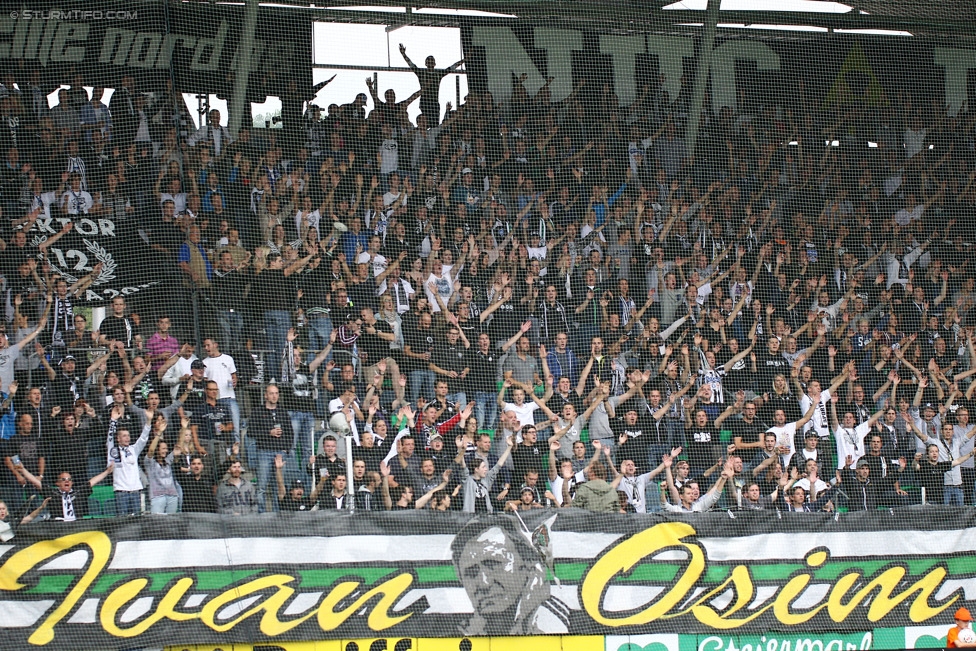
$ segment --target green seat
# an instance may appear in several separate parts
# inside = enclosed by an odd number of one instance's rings
[[[92,492],[89,498],[89,517],[111,517],[116,515],[114,487],[111,485],[100,484],[93,487]]]
[[[588,443],[590,439],[588,429],[584,429],[583,431],[582,429],[580,436],[580,440],[585,443]]]

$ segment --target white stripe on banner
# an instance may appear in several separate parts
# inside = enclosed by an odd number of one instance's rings
[[[28,627],[34,625],[41,616],[54,605],[55,600],[42,600],[38,601],[0,601],[0,613],[4,613],[0,620],[3,628],[9,628]]]
[[[863,534],[854,532],[832,533],[820,532],[816,533],[816,545],[829,548],[831,557],[848,557],[881,556],[890,557],[926,555],[933,556],[976,551],[976,528],[945,531],[901,531],[877,532],[885,538],[883,548],[864,546]],[[769,533],[760,535],[730,538],[698,538],[699,543],[704,547],[710,562],[741,561],[747,562],[759,558],[763,559],[802,560],[810,550],[802,545],[797,545],[797,533]]]
[[[319,564],[329,565],[376,562],[390,563],[405,562],[452,562],[451,545],[454,535],[418,535],[414,536],[361,536],[207,539],[196,539],[191,546],[180,540],[118,541],[109,570],[157,569],[187,567],[293,564],[298,560],[295,553],[305,549],[310,553],[300,559],[302,564],[314,565]],[[623,534],[553,532],[552,537],[555,558],[596,558],[605,549],[621,538]]]
[[[303,564],[330,565],[357,563],[452,562],[450,547],[454,537],[450,535],[366,536],[198,539],[190,546],[181,540],[118,541],[109,570],[160,569],[178,567],[229,567],[245,565],[292,564],[296,562],[296,551],[309,550],[308,556],[300,558]],[[770,533],[754,536],[723,538],[698,538],[711,562],[748,561],[755,558],[802,560],[809,550],[795,544],[796,533]],[[950,531],[893,531],[886,535],[884,556],[917,555],[935,555],[976,551],[976,528]],[[552,532],[554,556],[559,559],[595,559],[606,549],[621,539],[625,534],[565,532]],[[866,548],[856,533],[817,533],[817,543],[829,549],[832,557],[858,557],[879,555],[874,549]],[[57,563],[58,569],[76,565],[80,559],[70,554]]]

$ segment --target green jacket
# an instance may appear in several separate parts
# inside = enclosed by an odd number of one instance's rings
[[[593,479],[578,486],[572,506],[586,509],[596,512],[618,512],[620,507],[617,492],[609,483],[602,479]]]

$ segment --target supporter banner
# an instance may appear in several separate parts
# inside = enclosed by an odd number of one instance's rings
[[[877,628],[948,626],[957,607],[974,607],[976,524],[972,510],[913,507],[901,511],[843,515],[751,513],[715,513],[675,522],[652,517],[601,516],[577,512],[532,514],[524,525],[512,516],[471,518],[457,514],[399,513],[344,514],[331,512],[239,518],[193,515],[43,524],[21,527],[10,545],[0,547],[0,648],[84,649],[287,640],[451,638],[538,635],[604,636],[693,635],[708,651],[730,639],[803,639],[812,633],[861,648],[863,638]]]
[[[976,67],[976,50],[905,38],[853,36],[836,33],[827,38],[809,37],[775,40],[717,37],[711,63],[710,95],[714,112],[726,105],[736,110],[742,88],[752,105],[741,108],[747,111],[770,98],[787,106],[799,106],[803,92],[808,100],[825,98],[828,105],[843,104],[856,99],[875,106],[895,100],[900,90],[913,92],[917,104],[947,104],[954,115],[969,100],[968,71]],[[462,38],[469,88],[476,92],[490,91],[497,102],[510,99],[514,79],[525,73],[524,86],[532,96],[551,78],[550,91],[553,102],[565,99],[580,81],[585,81],[581,96],[601,108],[604,88],[617,94],[621,106],[628,106],[641,97],[645,86],[655,89],[662,83],[670,98],[689,98],[697,64],[697,38],[646,33],[598,33],[524,23],[480,21],[463,23]]]
[[[245,7],[226,4],[94,1],[81,4],[41,0],[26,3],[10,2],[0,14],[0,60],[9,59],[42,71],[50,82],[71,81],[76,73],[82,76],[86,85],[116,87],[125,75],[160,80],[173,74],[177,87],[184,92],[205,92],[227,97],[240,61],[248,57],[251,68],[250,99],[262,102],[267,90],[281,88],[289,79],[306,86],[311,83],[311,21],[288,9],[260,7],[253,50],[248,54],[240,49]]]
[[[109,301],[116,296],[134,294],[160,283],[159,268],[150,263],[158,256],[140,237],[136,229],[135,220],[110,219],[96,216],[68,215],[55,218],[38,218],[27,235],[29,244],[37,246],[63,229],[69,223],[72,229],[47,249],[47,258],[53,273],[64,277],[69,284],[94,272],[93,282],[81,296],[92,304]]]

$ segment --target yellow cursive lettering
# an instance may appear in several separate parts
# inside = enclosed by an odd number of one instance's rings
[[[909,610],[909,618],[916,623],[926,621],[947,609],[958,599],[958,594],[936,607],[929,606],[929,599],[940,586],[946,575],[946,570],[941,567],[935,568],[898,595],[891,596],[907,572],[901,567],[892,567],[871,580],[844,604],[843,600],[849,590],[862,579],[862,574],[855,572],[847,574],[838,579],[828,596],[827,604],[829,617],[836,622],[842,622],[876,589],[878,594],[871,600],[867,616],[870,621],[875,622],[885,617],[889,612],[914,594],[918,593]]]
[[[163,619],[169,619],[175,621],[187,621],[197,617],[197,613],[185,613],[175,610],[177,605],[194,583],[193,579],[185,577],[178,580],[159,601],[153,613],[132,626],[124,629],[117,625],[117,613],[138,596],[150,581],[144,578],[133,579],[115,588],[102,603],[99,615],[103,629],[111,635],[118,637],[133,637],[141,634]]]
[[[77,546],[87,546],[91,551],[90,562],[86,570],[55,609],[31,634],[28,639],[31,644],[42,645],[50,643],[54,638],[54,626],[70,613],[107,564],[112,552],[112,544],[110,538],[101,531],[86,531],[36,543],[13,554],[0,568],[0,591],[15,591],[28,587],[19,581],[27,572],[62,552]]]
[[[662,616],[681,602],[685,595],[693,589],[705,569],[704,551],[696,544],[686,543],[681,539],[697,534],[691,526],[678,522],[669,522],[656,525],[627,539],[603,555],[588,571],[581,587],[582,603],[587,613],[599,624],[615,627],[646,624]],[[688,552],[689,558],[685,570],[673,586],[653,604],[636,614],[619,618],[604,616],[601,605],[610,581],[618,575],[629,572],[643,559],[665,549],[678,547]]]
[[[344,582],[336,585],[324,599],[318,610],[318,621],[320,628],[324,631],[334,630],[377,595],[383,595],[369,613],[367,623],[373,631],[385,630],[409,618],[412,612],[399,617],[392,617],[389,612],[403,593],[409,588],[413,581],[412,575],[404,573],[385,581],[356,598],[351,604],[336,613],[335,607],[341,602],[352,595],[362,585],[358,582]]]

